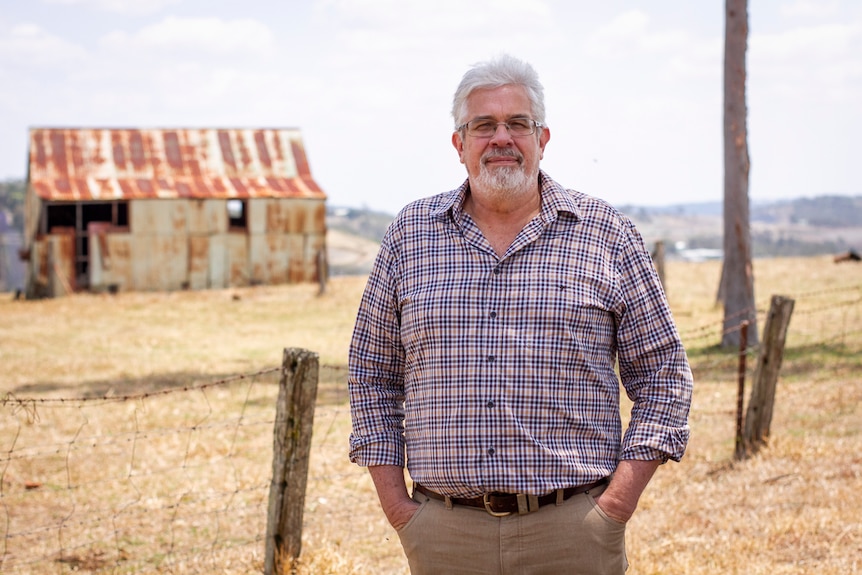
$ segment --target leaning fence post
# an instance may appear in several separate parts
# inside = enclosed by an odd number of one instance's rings
[[[766,443],[770,435],[770,428],[773,411],[776,386],[783,358],[787,332],[795,301],[782,296],[774,295],[772,299],[764,331],[745,422],[744,443],[747,448],[755,452]]]
[[[735,459],[740,460],[745,458],[746,454],[746,448],[743,435],[743,421],[744,392],[745,382],[748,332],[749,322],[745,319],[740,325],[740,342],[738,364],[738,383],[737,406],[736,438],[735,441]]]
[[[319,368],[317,354],[303,349],[289,348],[284,350],[274,429],[273,452],[273,471],[269,497],[264,571],[266,575],[278,575],[285,571],[283,562],[298,558],[301,551],[302,524],[315,403],[317,392]]]

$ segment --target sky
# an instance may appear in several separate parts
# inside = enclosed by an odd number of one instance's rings
[[[724,1],[707,0],[271,0],[0,0],[0,179],[25,179],[30,127],[217,128],[300,128],[313,176],[334,205],[394,213],[409,201],[457,188],[467,175],[452,145],[451,97],[464,72],[473,64],[506,53],[532,63],[544,85],[550,138],[541,167],[560,183],[618,205],[652,206],[719,201],[723,198],[723,87]],[[749,42],[747,58],[748,143],[751,160],[749,197],[753,203],[801,197],[862,194],[862,2],[857,0],[749,0]]]

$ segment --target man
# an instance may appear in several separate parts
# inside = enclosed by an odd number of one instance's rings
[[[385,515],[399,534],[412,574],[623,573],[626,569],[624,529],[656,467],[668,459],[681,460],[689,435],[687,422],[692,386],[691,372],[665,297],[643,241],[631,222],[605,202],[560,186],[538,167],[551,134],[544,120],[543,88],[530,64],[505,56],[468,70],[456,92],[452,111],[456,127],[451,140],[469,174],[466,183],[453,191],[411,203],[401,211],[385,235],[359,309],[350,350],[351,460],[369,469]],[[620,380],[634,404],[628,429],[623,437],[619,403]],[[404,474],[405,460],[414,489],[411,497]]]

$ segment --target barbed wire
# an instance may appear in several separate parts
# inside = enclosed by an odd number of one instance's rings
[[[742,321],[725,328],[720,328],[714,322],[680,331],[680,337],[688,343],[717,336],[722,337],[727,334],[741,330]],[[812,308],[794,307],[794,317],[813,315],[828,311],[845,308],[851,308],[862,303],[862,295],[858,298],[828,303]],[[765,318],[767,311],[762,309],[756,310],[750,307],[722,319],[724,322],[731,321],[736,318],[744,316],[755,310],[758,320]],[[845,288],[839,288],[814,292],[808,292],[809,296],[821,295],[835,293],[862,290],[862,285]]]
[[[862,335],[862,328],[858,329],[852,330],[844,330],[840,333],[824,338],[821,336],[816,337],[812,336],[815,340],[815,341],[808,343],[809,346],[813,345],[820,346],[830,345],[843,340],[849,336]]]
[[[855,285],[846,286],[830,288],[794,294],[792,297],[796,299],[810,298],[819,297],[819,296],[852,291],[862,291],[862,284]]]
[[[681,337],[690,338],[692,334],[704,331],[711,331],[716,329],[715,321],[698,327],[692,328],[685,330],[680,330]],[[758,314],[763,313],[752,307],[747,307],[732,314],[721,320],[724,322],[732,321],[735,319],[742,317],[749,317],[752,312]]]
[[[794,308],[794,315],[798,316],[801,315],[811,315],[827,311],[848,307],[862,303],[862,297],[857,298],[857,299],[827,304],[814,308],[795,310]]]
[[[257,372],[246,374],[240,374],[196,386],[179,386],[172,388],[168,388],[136,394],[114,395],[106,395],[87,397],[37,398],[33,397],[19,398],[12,392],[8,392],[0,401],[0,406],[4,407],[8,405],[18,405],[22,407],[41,404],[53,404],[66,405],[70,407],[76,407],[81,404],[92,403],[113,403],[134,401],[181,392],[198,391],[226,385],[248,379],[282,371],[282,366],[261,369]]]
[[[51,524],[7,534],[6,539],[23,538],[48,534],[59,529],[82,529],[115,520],[117,516],[124,514],[132,518],[142,517],[161,511],[176,512],[180,507],[232,498],[236,495],[259,492],[262,496],[259,503],[236,507],[234,509],[253,509],[258,513],[266,505],[265,497],[268,493],[269,483],[252,487],[230,491],[212,493],[204,497],[188,499],[160,506],[153,506],[130,513],[123,511],[115,512],[112,508],[90,509],[84,518],[74,521],[63,521],[61,525]],[[212,510],[189,514],[187,518],[202,518],[213,514]],[[84,543],[72,546],[67,545],[62,548],[67,551],[84,547]],[[40,561],[47,559],[50,555],[40,557]],[[108,510],[113,513],[98,514],[101,512]],[[122,530],[114,528],[115,533]],[[88,544],[94,542],[89,540]]]
[[[270,434],[274,423],[274,386],[269,401],[252,409],[253,391],[262,377],[280,368],[239,375],[196,386],[179,386],[164,390],[122,396],[126,404],[118,403],[121,398],[61,398],[50,401],[33,401],[43,399],[8,397],[1,406],[14,414],[0,425],[10,430],[11,443],[0,451],[0,513],[5,519],[0,556],[0,570],[35,568],[44,563],[75,562],[77,556],[93,558],[93,553],[100,553],[95,563],[128,567],[130,528],[139,527],[141,537],[158,536],[166,545],[156,551],[160,557],[177,558],[189,551],[193,557],[206,550],[212,555],[225,545],[252,544],[261,541],[269,486],[265,479],[272,458],[262,458],[256,481],[244,479],[235,458],[245,456],[245,444],[265,435],[256,430],[267,424]],[[133,413],[126,421],[127,431],[106,436],[94,410],[115,409],[127,404],[133,406]],[[159,405],[147,410],[146,404],[170,393],[198,402],[194,412],[181,412],[163,416]],[[187,525],[198,525],[193,530],[210,538],[204,546],[190,546]],[[234,391],[224,399],[210,398],[209,389],[234,383]],[[52,414],[47,435],[34,425],[38,411]],[[240,519],[256,526],[240,534],[232,525]],[[75,406],[77,415],[71,422],[61,411]],[[234,402],[235,410],[222,416],[223,402]],[[205,456],[195,452],[199,441],[214,444],[203,449]],[[52,503],[47,514],[38,511],[49,498]],[[66,435],[66,440],[50,442],[58,432]],[[187,419],[181,426],[169,423],[176,418]],[[176,451],[166,458],[161,451],[166,448]],[[255,448],[258,457],[266,452]],[[142,562],[151,563],[152,555]],[[27,478],[35,472],[35,481]]]
[[[5,447],[0,448],[0,572],[57,570],[49,565],[60,563],[71,569],[146,572],[175,572],[188,561],[203,573],[215,571],[229,553],[242,548],[262,558],[272,458],[269,434],[274,424],[274,386],[260,385],[266,376],[282,371],[281,365],[197,385],[179,385],[155,391],[112,396],[60,398],[20,397],[7,393],[0,406],[14,417],[0,418]],[[826,322],[843,310],[862,310],[862,297],[841,301],[832,301],[798,310],[789,339],[807,345],[858,344],[862,328],[834,322],[835,333],[807,329],[805,322],[822,316]],[[336,407],[321,411],[312,451],[320,455],[325,449],[346,457],[344,438],[337,433],[349,420],[349,409]],[[735,380],[738,357],[759,355],[759,344],[740,350],[699,351],[693,370],[725,370],[729,381]],[[310,470],[309,481],[328,485],[368,481],[359,468],[345,472],[330,466]],[[680,332],[687,342],[704,337],[717,337],[740,329],[740,324],[724,327],[725,320]],[[860,286],[825,290],[795,296],[806,300],[858,290]],[[748,308],[734,316],[762,318],[767,312]],[[340,373],[347,370],[346,365],[324,364],[320,368]],[[753,361],[745,366],[747,374],[754,370]],[[231,393],[211,393],[221,386]],[[340,507],[327,513],[345,513]]]

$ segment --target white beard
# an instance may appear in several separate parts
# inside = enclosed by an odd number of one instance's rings
[[[492,194],[501,199],[518,197],[523,192],[532,191],[537,181],[538,173],[528,174],[522,165],[512,166],[501,166],[489,169],[486,163],[482,162],[478,176],[471,181],[472,186]]]

